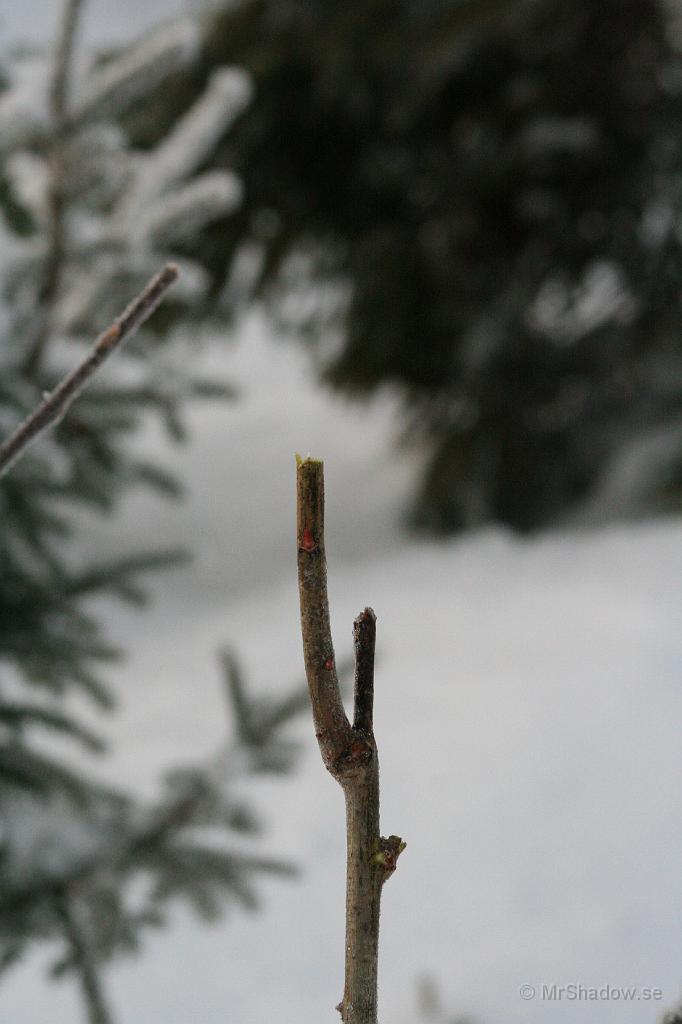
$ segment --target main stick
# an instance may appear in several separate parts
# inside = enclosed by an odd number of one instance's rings
[[[345,979],[343,998],[337,1007],[344,1024],[377,1024],[377,978],[380,900],[383,884],[392,873],[405,844],[398,836],[381,837],[379,829],[379,762],[373,727],[374,664],[376,617],[372,609],[366,607],[354,621],[355,673],[353,725],[347,719],[340,693],[329,620],[324,535],[324,489],[323,462],[313,459],[297,459],[297,526],[298,572],[304,657],[315,730],[324,765],[343,788],[346,806],[347,849]]]

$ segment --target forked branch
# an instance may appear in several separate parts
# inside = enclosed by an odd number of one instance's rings
[[[324,536],[324,489],[323,466],[320,460],[298,458],[297,463],[297,527],[298,571],[304,656],[316,734],[324,764],[343,789],[346,805],[347,852],[345,974],[344,995],[338,1007],[344,1024],[377,1024],[377,977],[380,898],[383,884],[395,869],[397,859],[406,845],[398,836],[381,837],[379,830],[379,764],[373,729],[374,661],[376,618],[372,609],[366,608],[355,621],[353,631],[355,647],[355,681],[353,726],[348,720],[342,703],[335,664],[328,609]]]
[[[6,473],[31,443],[37,439],[44,431],[59,422],[90,379],[108,357],[121,346],[155,310],[167,289],[175,282],[179,275],[178,266],[170,263],[151,279],[144,289],[106,331],[97,338],[86,357],[60,382],[54,390],[45,394],[41,402],[0,447],[0,478]]]

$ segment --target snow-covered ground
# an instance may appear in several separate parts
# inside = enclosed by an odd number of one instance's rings
[[[116,677],[122,710],[109,728],[115,753],[102,769],[122,783],[144,791],[171,762],[200,758],[220,741],[224,715],[215,650],[228,641],[235,644],[255,686],[286,687],[301,676],[293,531],[295,450],[326,459],[330,588],[337,654],[349,653],[352,617],[368,602],[379,616],[376,724],[383,773],[382,826],[407,838],[408,848],[384,893],[380,990],[382,1021],[413,1022],[415,979],[426,971],[437,978],[450,1012],[469,1012],[484,1024],[653,1024],[680,998],[682,820],[680,723],[682,716],[682,523],[673,520],[520,541],[496,530],[444,543],[409,540],[400,531],[398,517],[416,467],[398,458],[392,448],[393,411],[390,399],[365,408],[346,405],[313,386],[300,351],[267,341],[255,316],[237,348],[215,360],[245,392],[239,404],[195,411],[191,447],[166,454],[191,484],[186,503],[167,507],[148,497],[129,500],[122,519],[90,527],[89,544],[117,549],[189,542],[197,556],[192,566],[157,580],[155,604],[145,613],[106,607],[112,631],[130,653]],[[296,859],[304,871],[300,881],[263,885],[264,912],[207,927],[179,909],[172,929],[150,938],[141,958],[118,962],[105,977],[119,1024],[264,1024],[274,1019],[305,1024],[336,1021],[342,974],[344,844],[342,794],[323,770],[309,723],[299,723],[306,750],[296,775],[254,788],[268,825],[267,850]],[[0,989],[1,1024],[78,1024],[82,1013],[72,983],[49,984],[38,954],[9,975]],[[661,988],[661,1000],[543,1001],[541,985],[569,985]],[[524,1002],[518,991],[523,984],[537,987],[536,998]],[[162,443],[151,431],[145,442],[156,449]]]

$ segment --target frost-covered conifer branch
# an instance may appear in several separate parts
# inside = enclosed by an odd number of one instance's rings
[[[200,34],[195,20],[190,17],[182,17],[161,26],[156,26],[139,41],[93,70],[89,77],[87,90],[75,101],[71,121],[79,125],[122,115],[137,101],[147,96],[171,71],[184,67],[196,55],[200,45]]]
[[[63,11],[60,36],[55,51],[54,66],[49,91],[49,108],[51,123],[51,142],[47,160],[48,174],[47,199],[48,214],[47,235],[47,249],[43,271],[43,279],[38,298],[39,313],[32,338],[28,342],[24,368],[28,378],[36,378],[43,352],[49,338],[56,303],[60,292],[65,254],[65,176],[66,150],[68,139],[69,95],[75,39],[83,0],[67,0]]]
[[[204,93],[178,121],[167,136],[149,156],[139,174],[136,186],[130,198],[131,208],[137,212],[147,202],[182,182],[197,169],[251,99],[252,89],[250,80],[246,73],[236,68],[219,68],[211,76]]]
[[[178,277],[179,271],[175,264],[167,264],[150,282],[108,329],[100,335],[83,361],[63,379],[53,391],[46,394],[40,404],[17,428],[14,432],[0,447],[0,477],[4,475],[32,442],[62,418],[79,393],[102,364],[155,310],[166,291]]]

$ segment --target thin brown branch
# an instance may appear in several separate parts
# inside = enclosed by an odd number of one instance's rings
[[[47,158],[48,170],[47,203],[48,210],[47,247],[42,281],[36,301],[37,309],[37,320],[24,362],[24,371],[29,378],[35,379],[38,374],[44,350],[49,338],[63,276],[66,236],[65,225],[66,203],[66,154],[69,138],[69,126],[70,87],[75,41],[83,0],[66,0],[63,10],[59,37],[56,45],[49,97],[52,131],[52,140]]]
[[[342,705],[335,669],[329,620],[324,539],[324,486],[322,461],[297,458],[297,528],[298,568],[303,647],[316,734],[324,763],[343,788],[346,806],[347,854],[346,899],[345,979],[343,999],[338,1006],[344,1024],[377,1024],[377,980],[380,901],[383,884],[392,873],[405,844],[397,835],[384,840],[379,831],[379,762],[373,731],[374,656],[376,623],[374,612],[367,607],[353,623],[356,659],[354,723],[351,728]]]
[[[102,364],[155,310],[166,291],[177,279],[179,271],[175,264],[168,264],[152,278],[144,289],[108,329],[99,336],[83,361],[63,379],[52,392],[47,393],[34,411],[18,426],[14,432],[0,447],[0,477],[4,475],[29,446],[46,430],[59,422],[75,399]]]

